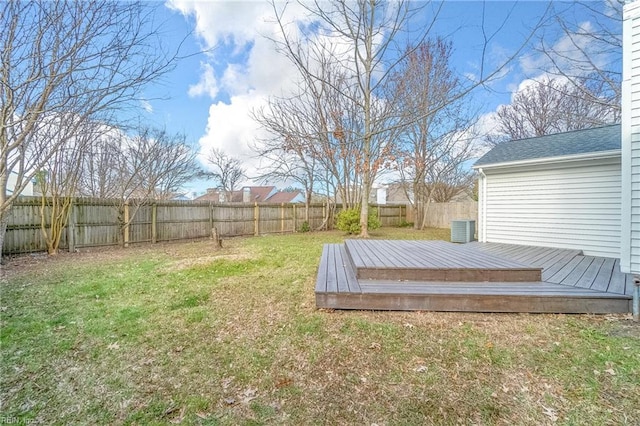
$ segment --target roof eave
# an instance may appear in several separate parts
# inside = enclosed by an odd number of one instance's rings
[[[611,150],[568,155],[562,156],[538,158],[522,160],[497,163],[492,163],[477,165],[473,165],[472,168],[476,170],[481,169],[487,169],[504,168],[535,165],[554,164],[586,160],[604,159],[620,157],[621,155],[621,149],[614,149],[616,150]]]

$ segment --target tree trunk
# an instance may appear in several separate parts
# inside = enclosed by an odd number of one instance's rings
[[[11,212],[11,207],[2,211],[0,211],[0,269],[2,269],[3,259],[2,254],[4,246],[4,238],[5,238],[8,221],[10,210]]]
[[[213,241],[214,248],[217,249],[221,249],[222,247],[222,241],[220,237],[216,226],[211,229],[211,237]]]
[[[423,230],[425,227],[428,212],[430,204],[430,196],[429,199],[428,197],[423,205],[423,209],[421,223],[420,229]]]

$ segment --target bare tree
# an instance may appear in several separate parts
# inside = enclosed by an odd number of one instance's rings
[[[118,129],[109,127],[102,130],[98,137],[94,139],[92,143],[85,147],[85,154],[82,159],[80,177],[78,184],[78,195],[105,199],[122,197],[127,191],[121,189],[126,182],[124,174],[126,169],[123,148],[125,144],[126,135]]]
[[[91,143],[86,144],[80,165],[80,175],[78,179],[77,193],[81,195],[109,199],[117,213],[122,232],[133,221],[140,207],[154,200],[172,198],[187,182],[204,175],[196,159],[197,153],[188,145],[184,134],[170,134],[165,130],[146,127],[140,128],[135,134],[129,135],[118,129],[99,126],[101,130]]]
[[[360,146],[359,150],[352,152],[356,157],[357,185],[362,188],[359,195],[361,236],[367,237],[368,200],[372,185],[382,167],[390,160],[396,141],[395,132],[406,124],[407,120],[400,120],[401,114],[393,100],[385,98],[386,88],[398,66],[412,51],[399,47],[408,41],[414,46],[419,46],[426,38],[442,7],[442,2],[430,2],[430,14],[423,14],[420,30],[411,32],[408,24],[426,7],[427,3],[414,3],[406,1],[390,2],[378,0],[360,0],[356,1],[336,0],[329,2],[299,2],[300,7],[304,9],[311,25],[300,25],[296,22],[289,23],[284,17],[285,11],[273,1],[273,7],[283,40],[276,42],[278,48],[297,68],[307,86],[325,85],[335,90],[341,98],[348,100],[349,110],[336,110],[326,118],[340,119],[347,118],[351,126],[347,128],[337,127],[333,129],[333,135],[349,137],[354,143],[350,147]],[[508,58],[497,66],[485,67],[487,47],[497,33],[487,31],[483,24],[479,75],[458,93],[458,98],[500,74],[508,63],[519,54],[529,40],[528,36],[519,48]],[[325,74],[321,71],[328,65],[338,68],[343,72]],[[332,77],[344,78],[347,84],[343,85]],[[429,112],[421,112],[413,118],[418,120]]]
[[[309,83],[324,83],[338,90],[340,95],[349,100],[350,110],[334,110],[329,118],[340,123],[345,119],[350,121],[351,126],[347,128],[336,126],[333,133],[342,145],[346,146],[346,137],[357,141],[360,146],[357,173],[361,189],[359,202],[361,211],[360,221],[362,237],[368,236],[368,199],[373,183],[381,165],[381,160],[389,147],[390,140],[385,133],[388,103],[376,96],[382,89],[397,60],[396,37],[403,31],[405,23],[418,11],[406,2],[388,3],[375,0],[361,0],[356,2],[336,1],[326,5],[301,3],[312,18],[325,28],[326,39],[320,42],[314,34],[302,32],[301,39],[294,40],[285,27],[281,12],[274,6],[285,41],[280,47],[281,51],[289,57]],[[350,71],[337,74],[348,84],[339,87],[335,82],[317,73],[325,64],[334,64]],[[335,46],[348,45],[351,53],[346,54]],[[307,50],[310,41],[314,46]]]
[[[13,201],[32,179],[67,142],[63,136],[54,140],[43,140],[39,137],[53,116],[72,115],[74,119],[65,130],[65,135],[72,137],[86,120],[113,122],[115,111],[136,106],[140,103],[142,87],[171,69],[176,57],[163,49],[150,7],[140,2],[118,2],[103,0],[81,1],[80,2],[35,0],[3,2],[0,6],[0,56],[2,60],[0,71],[0,247],[3,241],[9,210]],[[7,186],[9,172],[17,177],[14,189]]]
[[[537,65],[541,71],[562,79],[572,85],[570,92],[573,96],[610,110],[612,115],[612,121],[619,122],[620,118],[622,54],[622,10],[626,0],[605,0],[600,2],[587,1],[561,2],[552,2],[553,9],[551,15],[555,18],[541,35],[537,50],[543,55],[543,59]]]
[[[355,208],[361,202],[360,171],[362,167],[362,140],[357,136],[362,128],[356,109],[348,97],[342,95],[350,89],[346,85],[348,81],[335,66],[325,63],[318,71],[323,77],[317,80],[307,79],[301,83],[299,92],[288,98],[271,98],[267,106],[254,112],[254,118],[270,133],[271,138],[260,142],[255,148],[259,154],[271,157],[280,157],[275,173],[295,172],[298,180],[308,191],[308,202],[316,181],[332,188],[333,193],[338,196],[342,205],[347,208]],[[284,158],[293,160],[285,163]]]
[[[41,232],[47,247],[48,255],[57,255],[64,229],[67,225],[71,207],[79,184],[82,169],[81,164],[87,152],[87,148],[99,134],[99,127],[92,123],[86,121],[80,125],[72,125],[76,135],[66,135],[68,124],[78,118],[67,115],[52,120],[46,128],[47,134],[39,133],[38,138],[56,142],[60,139],[67,141],[46,161],[42,170],[35,178],[41,192],[40,199]]]
[[[307,124],[302,120],[298,120],[296,115],[299,111],[294,107],[289,115],[289,104],[293,99],[271,99],[267,107],[252,111],[253,118],[265,128],[272,136],[260,140],[251,147],[260,158],[266,160],[267,165],[256,178],[265,181],[277,181],[288,182],[293,181],[301,185],[305,192],[305,219],[309,221],[309,211],[312,195],[320,174],[320,164],[308,149],[308,144],[304,142],[310,133],[292,130]]]
[[[206,175],[214,180],[225,194],[226,201],[231,201],[232,194],[238,184],[245,176],[245,171],[242,167],[240,159],[229,156],[219,149],[213,147],[209,153],[206,160],[214,169],[212,172],[208,172]]]
[[[395,84],[391,87],[395,103],[401,108],[400,126],[397,133],[396,164],[416,218],[414,227],[421,230],[425,225],[429,206],[432,201],[450,199],[470,181],[471,174],[464,166],[474,153],[474,129],[476,114],[468,109],[469,95],[454,72],[450,63],[452,44],[438,38],[434,40],[428,40],[410,49],[393,78]]]
[[[487,137],[487,141],[492,145],[505,141],[540,136],[567,131],[585,129],[615,122],[618,112],[618,107],[606,102],[602,93],[598,93],[586,86],[578,86],[576,82],[565,80],[544,78],[535,82],[514,94],[510,104],[500,106],[496,112],[497,126]],[[593,100],[602,98],[602,102]]]

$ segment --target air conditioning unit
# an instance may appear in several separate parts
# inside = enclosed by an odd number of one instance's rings
[[[475,220],[455,220],[451,222],[451,241],[457,243],[466,243],[470,242],[474,240],[475,232]]]

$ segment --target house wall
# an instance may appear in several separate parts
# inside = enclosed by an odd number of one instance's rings
[[[17,181],[17,173],[11,172],[8,177],[7,184],[7,188],[8,194],[12,194],[15,188]],[[20,195],[25,196],[33,196],[34,194],[33,188],[33,184],[30,180],[25,187],[21,192]]]
[[[621,271],[628,273],[640,274],[640,1],[635,1],[624,6],[623,39],[622,133],[622,222]]]
[[[612,158],[584,160],[550,165],[530,166],[506,169],[483,169],[485,176],[481,182],[481,195],[479,217],[481,229],[479,235],[480,241],[563,248],[580,249],[587,255],[619,258],[621,234],[621,168],[619,155]]]

